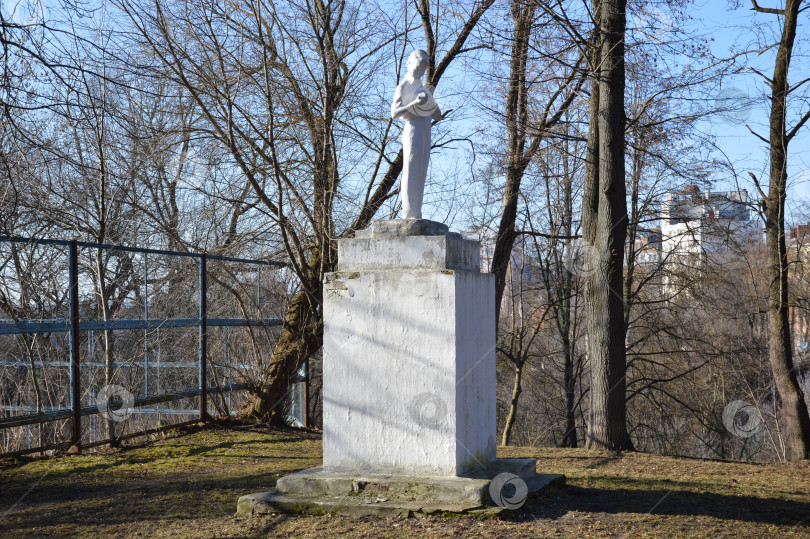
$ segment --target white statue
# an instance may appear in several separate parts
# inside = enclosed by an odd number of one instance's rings
[[[433,119],[437,120],[441,119],[441,113],[432,95],[433,87],[423,87],[421,79],[428,66],[428,56],[424,50],[414,50],[406,62],[408,72],[396,89],[391,108],[391,118],[405,120],[402,138],[404,160],[400,190],[402,199],[403,219],[422,219],[421,211],[431,145],[431,123]]]

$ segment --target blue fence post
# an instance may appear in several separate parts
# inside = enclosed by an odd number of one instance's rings
[[[79,450],[81,446],[81,403],[80,362],[79,305],[78,276],[78,249],[76,239],[70,242],[68,261],[69,285],[69,314],[71,326],[70,333],[70,370],[71,404],[73,415],[73,435],[71,443]]]
[[[206,276],[207,270],[207,255],[203,253],[200,258],[199,285],[199,307],[200,315],[199,338],[199,362],[200,366],[199,377],[200,390],[199,407],[199,420],[204,422],[207,418],[207,383],[206,379],[207,341],[207,280]]]

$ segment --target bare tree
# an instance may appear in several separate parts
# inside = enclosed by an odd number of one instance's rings
[[[583,199],[583,238],[586,246],[585,255],[586,265],[592,269],[585,283],[585,293],[590,373],[590,412],[587,447],[626,451],[633,448],[626,426],[626,375],[624,305],[622,293],[624,284],[623,269],[627,221],[627,210],[625,180],[624,95],[625,85],[624,46],[626,1],[622,0],[595,0],[593,4],[594,27],[592,55],[590,59],[593,76],[591,96],[585,187]]]
[[[768,194],[764,192],[759,179],[751,172],[752,177],[762,197],[762,213],[764,217],[768,264],[769,359],[775,383],[779,393],[788,428],[788,442],[791,460],[810,459],[810,415],[807,398],[799,385],[794,365],[789,316],[789,297],[788,260],[785,235],[785,207],[788,174],[787,169],[789,143],[810,118],[810,111],[806,112],[792,128],[788,129],[786,119],[788,107],[788,96],[803,84],[791,86],[788,80],[789,69],[796,35],[799,15],[806,8],[801,8],[802,0],[786,0],[784,9],[760,7],[756,0],[752,0],[753,9],[760,13],[782,17],[782,29],[778,45],[773,76],[765,79],[771,90],[769,137],[756,136],[766,143],[770,154],[770,164]]]
[[[577,43],[559,36],[535,38],[534,34],[540,14],[549,19],[552,26],[567,24],[565,14],[555,13],[550,5],[534,0],[514,0],[510,6],[513,28],[509,38],[511,46],[504,115],[508,143],[503,200],[491,270],[496,275],[496,320],[499,315],[506,282],[509,263],[516,236],[515,223],[518,212],[520,189],[524,174],[548,133],[560,120],[578,96],[581,87],[586,78],[586,71],[581,69],[585,57],[578,52]],[[549,46],[558,46],[556,54],[550,55],[546,50],[536,56],[533,52]],[[540,94],[535,89],[551,82],[551,92]],[[573,54],[573,64],[566,62]]]
[[[395,184],[402,167],[401,152],[392,158],[388,156],[394,138],[389,119],[379,131],[378,114],[364,96],[376,94],[375,73],[390,63],[380,58],[400,42],[408,44],[392,19],[388,35],[376,24],[388,16],[377,5],[319,1],[305,4],[278,1],[238,2],[219,6],[201,2],[179,3],[157,0],[151,4],[121,3],[141,38],[144,47],[153,52],[168,77],[189,92],[204,121],[203,132],[225,148],[266,218],[270,220],[300,285],[283,318],[283,326],[260,386],[251,388],[255,398],[247,411],[250,416],[283,423],[289,380],[305,360],[321,347],[323,322],[320,310],[323,274],[336,268],[336,238],[366,227],[380,208],[396,193]],[[429,13],[427,1],[417,4],[430,60],[426,83],[436,86],[454,58],[464,53],[467,37],[494,0],[477,2],[461,20],[443,58],[437,58],[438,42],[433,28],[439,15]],[[364,189],[353,187],[359,163],[372,164]],[[349,140],[361,141],[365,148],[354,160],[344,153]],[[364,131],[368,126],[382,134],[378,140],[370,139]]]

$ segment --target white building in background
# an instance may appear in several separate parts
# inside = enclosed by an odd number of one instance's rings
[[[702,255],[708,253],[723,251],[750,239],[751,235],[759,232],[755,222],[751,220],[751,210],[747,191],[701,191],[696,185],[688,185],[681,191],[667,193],[663,207],[661,233],[662,255],[665,260],[688,255]]]
[[[635,264],[643,266],[655,267],[659,265],[661,258],[661,228],[657,227],[649,230],[645,229],[637,229],[633,246],[632,245]],[[630,246],[628,243],[628,253]]]
[[[662,210],[661,241],[661,257],[667,269],[664,276],[664,282],[668,295],[676,291],[679,280],[688,288],[694,272],[711,264],[722,264],[723,257],[730,253],[739,253],[748,245],[762,241],[759,223],[751,218],[750,201],[746,190],[732,191],[703,191],[694,185],[688,185],[684,189],[667,193]]]

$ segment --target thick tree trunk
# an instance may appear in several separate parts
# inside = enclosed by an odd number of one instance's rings
[[[590,393],[591,407],[587,447],[626,451],[633,447],[626,428],[626,390],[625,335],[623,291],[623,257],[627,223],[624,154],[624,93],[625,81],[624,60],[625,0],[596,0],[594,12],[596,16],[597,54],[592,65],[595,72],[591,105],[585,192],[583,202],[583,237],[585,241],[585,267],[589,270],[585,282],[585,292],[590,370],[591,374]]]
[[[523,171],[508,169],[504,193],[501,218],[499,224],[495,247],[491,264],[491,271],[495,276],[495,301],[496,323],[500,318],[501,305],[505,289],[507,273],[516,236],[515,223],[517,212],[518,198]]]
[[[323,322],[318,313],[317,304],[309,294],[302,290],[294,296],[286,313],[281,333],[276,343],[269,365],[264,374],[265,383],[256,390],[245,412],[248,417],[276,425],[284,425],[288,406],[290,381],[293,375],[307,359],[319,349],[322,343]]]
[[[510,403],[510,408],[506,420],[502,436],[501,445],[506,446],[510,443],[511,432],[516,418],[516,413],[519,397],[521,393],[521,382],[523,370],[525,362],[515,363],[515,378],[512,395]]]
[[[774,380],[781,402],[780,409],[787,425],[787,445],[789,449],[788,459],[801,460],[810,458],[810,416],[803,392],[799,384],[793,364],[791,341],[791,330],[788,318],[788,296],[787,259],[783,227],[770,227],[766,224],[766,238],[768,262],[767,267],[769,300],[768,305],[769,334],[768,338],[769,352],[769,360]],[[774,217],[769,209],[767,213],[769,222]],[[784,202],[779,206],[784,207]]]
[[[786,104],[789,87],[788,82],[788,72],[796,30],[798,13],[801,0],[787,0],[784,12],[784,27],[775,65],[772,89],[770,124],[770,180],[765,212],[766,247],[767,255],[769,341],[769,359],[774,379],[781,401],[781,410],[788,427],[787,442],[790,460],[801,460],[810,458],[810,414],[793,365],[788,303],[788,265],[785,235],[785,221],[784,216],[787,179],[787,154],[789,139],[786,130]]]
[[[576,379],[574,375],[574,361],[569,339],[564,339],[563,345],[564,365],[565,413],[566,411],[565,429],[561,444],[562,447],[567,447],[576,448],[578,444],[577,438],[575,418],[575,387]]]
[[[320,308],[322,301],[322,272],[331,271],[332,266],[321,268],[321,252],[316,248],[308,261],[306,275],[301,289],[293,297],[286,311],[281,332],[277,340],[268,366],[263,373],[263,382],[259,387],[251,389],[252,395],[242,414],[253,419],[275,425],[285,425],[289,407],[290,381],[302,364],[322,346],[323,336],[323,320]],[[335,256],[326,256],[327,261]]]
[[[535,16],[536,7],[534,3],[515,0],[512,4],[512,14],[514,26],[510,65],[510,74],[505,115],[508,139],[508,160],[504,190],[502,209],[490,271],[496,275],[495,288],[496,324],[499,319],[501,303],[505,289],[506,277],[516,236],[515,225],[521,181],[531,157],[524,152],[526,143],[528,90],[526,83],[526,76],[531,29]]]

